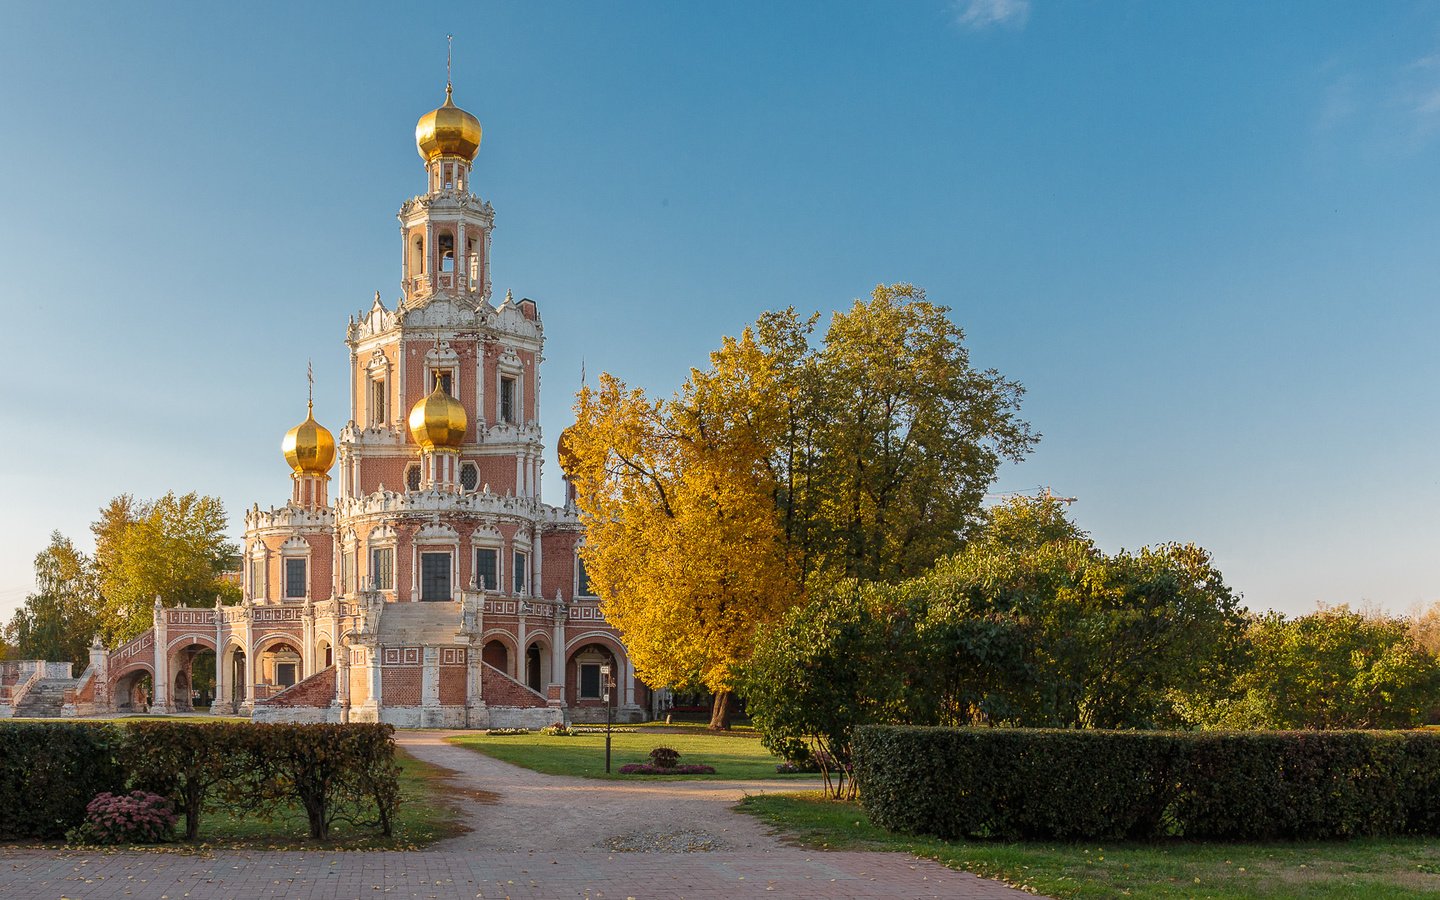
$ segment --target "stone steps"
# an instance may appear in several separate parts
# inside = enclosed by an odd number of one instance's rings
[[[379,638],[382,646],[453,646],[465,642],[458,632],[462,623],[462,605],[455,602],[416,602],[412,603],[392,603],[385,606],[380,618]]]
[[[62,716],[65,691],[75,686],[76,679],[41,679],[32,686],[15,710],[15,717],[53,718]]]

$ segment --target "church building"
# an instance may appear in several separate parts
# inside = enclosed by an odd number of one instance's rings
[[[542,501],[541,376],[545,332],[534,300],[492,297],[491,255],[495,210],[472,191],[472,168],[482,139],[479,120],[454,104],[448,83],[444,104],[420,117],[415,138],[425,171],[424,192],[400,206],[401,292],[392,309],[376,298],[347,323],[349,418],[336,437],[309,412],[283,439],[282,452],[290,470],[290,498],[283,506],[250,509],[245,516],[240,605],[173,609],[157,597],[154,628],[119,649],[96,648],[69,701],[81,712],[135,709],[148,675],[152,712],[189,710],[196,656],[213,650],[217,685],[212,710],[270,721],[385,721],[399,726],[508,727],[606,719],[602,697],[608,694],[617,721],[637,721],[653,714],[653,693],[638,680],[615,630],[604,620],[576,550],[584,538],[571,495],[559,507]]]

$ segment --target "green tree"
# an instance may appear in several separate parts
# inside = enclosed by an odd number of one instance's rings
[[[582,555],[607,617],[621,630],[641,676],[655,684],[704,684],[718,697],[714,724],[720,725],[735,671],[749,658],[754,630],[803,601],[807,587],[852,579],[893,581],[921,573],[941,554],[955,551],[980,517],[980,501],[1001,460],[1022,458],[1036,438],[1017,415],[1021,387],[994,373],[971,369],[961,331],[913,285],[878,286],[871,299],[835,316],[821,346],[811,345],[815,318],[801,319],[793,309],[764,315],[738,338],[725,338],[705,370],[696,369],[673,400],[655,401],[606,374],[598,391],[582,390],[567,442],[567,466],[587,533]]]
[[[957,551],[982,520],[981,502],[1002,461],[1023,459],[1039,437],[1017,415],[1023,387],[993,371],[972,368],[962,330],[951,321],[948,308],[930,303],[923,290],[910,284],[878,285],[868,301],[856,301],[849,311],[835,314],[815,359],[809,384],[813,398],[802,406],[812,444],[796,457],[806,469],[797,481],[806,487],[790,500],[804,508],[800,516],[809,523],[804,550],[812,570],[835,577],[893,581],[924,574],[940,557]]]
[[[817,590],[809,602],[788,612],[781,621],[760,631],[742,681],[748,710],[767,747],[785,758],[807,757],[819,763],[826,787],[833,796],[854,798],[854,784],[849,778],[852,734],[857,725],[902,720],[907,664],[915,660],[912,629],[904,617],[893,616],[885,586],[862,588],[852,582]]]
[[[965,551],[938,564],[930,575],[911,584],[921,645],[929,651],[932,676],[922,687],[936,696],[912,705],[943,723],[987,722],[1049,727],[1145,727],[1186,724],[1180,697],[1207,692],[1227,682],[1242,650],[1244,620],[1238,597],[1228,588],[1204,549],[1184,543],[1106,555],[1070,521],[1056,499],[1015,499],[990,511],[987,528]]]
[[[155,597],[172,606],[211,606],[218,597],[227,602],[239,600],[239,590],[219,577],[232,563],[238,548],[225,537],[227,520],[221,500],[191,492],[180,496],[172,491],[155,501],[139,502],[129,495],[119,496],[102,508],[99,520],[91,526],[96,539],[95,565],[103,598],[100,619],[101,634],[110,645],[132,638],[150,627]]]
[[[1249,629],[1252,663],[1236,680],[1234,698],[1211,707],[1206,724],[1222,727],[1298,728],[1401,728],[1418,726],[1434,706],[1440,687],[1440,663],[1414,639],[1409,620],[1364,614],[1341,605],[1292,619],[1273,612],[1253,618]]]
[[[21,608],[14,613],[5,630],[5,640],[12,646],[11,653],[18,658],[73,662],[78,672],[88,664],[88,648],[97,631],[100,601],[99,586],[92,561],[67,538],[57,531],[52,533],[49,545],[35,557],[36,592],[28,595]]]

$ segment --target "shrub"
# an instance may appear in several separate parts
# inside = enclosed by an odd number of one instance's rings
[[[960,729],[872,726],[856,730],[856,777],[863,804],[874,822],[892,830],[932,834],[943,838],[988,837],[1007,839],[1151,839],[1169,836],[1217,840],[1294,839],[1440,833],[1440,734],[1420,732],[1302,732],[1196,733],[1005,729]]]
[[[676,765],[680,756],[679,751],[668,747],[658,747],[651,750],[648,754],[653,766],[662,769],[673,769]]]
[[[215,786],[244,779],[245,756],[234,751],[244,746],[250,725],[239,723],[214,723],[200,724],[155,721],[130,723],[124,730],[120,756],[134,786],[171,797],[185,815],[185,841],[197,840],[205,801]]]
[[[621,766],[619,770],[620,774],[647,774],[670,775],[714,774],[716,769],[707,765],[691,765],[664,767],[649,764],[633,763]]]
[[[108,791],[119,792],[125,788],[125,775],[116,758],[120,732],[114,725],[89,723],[6,723],[0,726],[0,840],[60,837],[84,820],[88,803],[98,794]]]
[[[540,734],[550,736],[568,736],[573,733],[564,723],[557,723],[555,724],[542,727],[539,731]]]
[[[251,724],[241,732],[245,777],[229,781],[224,787],[229,798],[243,806],[262,810],[278,802],[297,800],[306,813],[312,839],[328,839],[331,824],[340,820],[356,826],[374,826],[387,836],[392,834],[394,814],[399,802],[398,767],[394,760],[393,725],[352,723],[307,725]]]
[[[531,729],[521,728],[493,728],[480,731],[479,734],[491,736],[510,736],[527,735],[531,733]]]
[[[136,789],[128,794],[101,793],[87,805],[85,821],[66,835],[70,843],[91,844],[157,843],[171,839],[178,817],[171,802],[160,795]]]

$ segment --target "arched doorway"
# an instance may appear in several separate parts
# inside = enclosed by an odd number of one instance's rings
[[[536,692],[545,693],[545,687],[549,682],[549,674],[546,670],[549,664],[548,654],[543,653],[539,642],[532,642],[527,648],[525,656],[525,684]]]
[[[141,668],[122,675],[114,683],[112,697],[112,706],[118,713],[142,713],[147,711],[153,699],[153,679],[148,669]]]
[[[174,712],[189,712],[199,707],[210,708],[215,695],[215,652],[205,644],[196,642],[176,650],[170,658],[171,684],[170,704]]]
[[[334,656],[333,647],[326,637],[321,637],[317,640],[315,658],[315,665],[317,670],[321,669],[328,668],[334,664]]]
[[[509,649],[500,639],[493,639],[484,644],[481,657],[483,662],[507,674],[511,674],[509,663]]]

